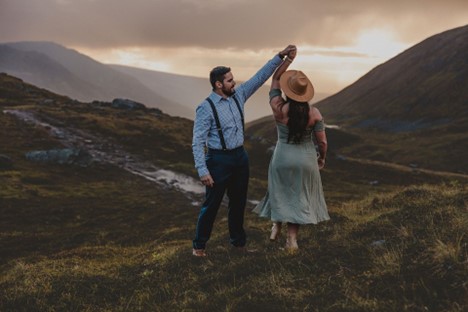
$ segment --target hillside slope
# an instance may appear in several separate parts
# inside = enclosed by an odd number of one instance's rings
[[[468,119],[468,25],[435,35],[423,41],[375,68],[351,85],[334,95],[318,103],[317,106],[329,121],[345,126],[376,128],[390,132],[411,131],[421,129],[430,129],[440,125],[460,124]]]
[[[280,248],[285,242],[272,243],[268,240],[271,223],[250,212],[253,202],[265,194],[267,168],[271,154],[267,152],[268,143],[247,139],[246,144],[251,162],[251,177],[245,223],[251,253],[239,253],[229,247],[226,205],[220,209],[206,259],[191,257],[191,243],[202,196],[189,196],[177,189],[175,180],[164,183],[125,169],[141,162],[150,163],[146,168],[159,167],[181,173],[194,174],[190,144],[192,124],[188,119],[169,116],[156,109],[115,107],[105,102],[81,103],[34,86],[6,74],[0,75],[0,311],[183,311],[187,310],[220,311],[461,311],[467,310],[468,241],[465,233],[468,223],[466,204],[468,199],[467,178],[441,175],[343,160],[330,159],[322,175],[331,221],[315,226],[302,226],[299,235],[300,252],[291,255]],[[33,151],[65,149],[78,149],[91,154],[93,161],[56,163],[49,159],[33,160],[27,156]],[[120,151],[124,154],[114,163],[104,156]],[[28,120],[20,116],[34,116]]]

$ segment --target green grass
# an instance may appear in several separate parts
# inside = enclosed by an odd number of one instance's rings
[[[23,154],[32,150],[62,147],[59,141],[50,137],[46,129],[20,122],[8,114],[0,114],[0,153],[13,159],[13,167],[0,172],[0,311],[463,311],[468,309],[468,255],[466,230],[468,226],[468,190],[465,178],[433,174],[371,163],[341,160],[330,157],[322,177],[331,220],[316,226],[302,226],[299,235],[300,252],[292,254],[280,249],[284,242],[284,237],[275,243],[268,242],[270,222],[250,212],[253,205],[249,204],[245,220],[249,248],[256,249],[256,253],[240,254],[229,248],[226,207],[221,207],[207,251],[209,256],[203,259],[191,257],[191,246],[199,207],[182,194],[138,177],[111,165],[93,164],[87,167],[36,163],[26,160]],[[16,100],[21,94],[8,89],[9,99],[0,102],[3,108],[28,108],[68,125],[104,136],[146,160],[172,170],[194,174],[190,145],[191,123],[184,119],[138,111],[125,113],[108,107],[97,108],[28,87],[35,96]],[[247,141],[251,164],[249,199],[259,200],[266,190],[267,169],[270,157],[265,151],[272,143]],[[54,104],[41,104],[41,96],[54,99]],[[19,85],[14,81],[2,84],[0,88]]]
[[[101,215],[106,209],[101,202],[99,211],[92,207],[76,209],[69,202],[67,210],[80,211],[81,219],[63,223],[66,213],[53,209],[54,213],[43,216],[43,226],[24,227],[20,230],[2,225],[2,246],[12,244],[7,250],[9,258],[1,267],[0,290],[2,299],[0,309],[7,311],[47,310],[136,311],[181,311],[185,310],[224,311],[372,311],[463,311],[466,307],[468,263],[466,230],[468,223],[466,204],[468,193],[466,186],[441,185],[412,187],[371,199],[348,202],[339,207],[331,207],[331,221],[315,226],[301,227],[299,243],[302,249],[293,255],[279,249],[283,242],[271,243],[267,240],[270,223],[247,212],[246,225],[249,237],[249,247],[258,250],[250,254],[238,254],[228,246],[225,210],[220,211],[213,237],[208,246],[209,257],[205,259],[194,258],[189,254],[197,211],[171,207],[172,217],[160,207],[152,210],[143,203],[139,210],[130,209],[123,203]],[[31,211],[24,211],[25,215],[17,212],[3,222],[20,224]],[[373,246],[376,241],[385,241],[381,245]]]

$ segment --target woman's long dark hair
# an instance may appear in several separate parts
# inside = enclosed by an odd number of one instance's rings
[[[287,101],[289,104],[288,117],[288,121],[287,125],[289,130],[288,133],[288,143],[292,142],[296,144],[300,143],[305,133],[306,128],[309,121],[309,115],[310,107],[307,102],[298,102],[287,97]]]

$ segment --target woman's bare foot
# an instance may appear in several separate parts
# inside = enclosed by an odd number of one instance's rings
[[[271,230],[270,241],[276,241],[279,236],[280,236],[281,232],[281,223],[279,222],[274,222]]]

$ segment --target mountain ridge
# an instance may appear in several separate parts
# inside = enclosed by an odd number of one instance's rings
[[[143,103],[149,107],[156,107],[171,115],[184,117],[193,120],[195,115],[195,110],[199,103],[208,96],[211,91],[208,77],[204,78],[163,72],[123,65],[101,63],[84,54],[56,43],[47,41],[26,41],[22,42],[14,42],[0,43],[0,46],[12,48],[16,50],[17,59],[0,54],[0,70],[23,79],[27,82],[82,101],[91,101],[96,100],[109,101],[115,98],[127,98]],[[249,122],[271,114],[268,102],[269,80],[249,100],[245,108],[245,120]],[[23,62],[18,55],[27,55],[36,51],[34,63]],[[66,75],[51,74],[56,67],[62,67],[68,71]],[[328,94],[317,92],[313,101],[316,102],[328,96]],[[50,64],[49,70],[45,64]]]
[[[99,98],[98,90],[95,86],[79,78],[62,65],[56,62],[48,56],[36,51],[23,51],[15,49],[7,45],[0,45],[0,68],[4,71],[14,76],[20,77],[25,80],[35,85],[42,85],[42,87],[53,90],[58,89],[72,97],[79,97],[80,93],[75,91],[77,88],[87,90],[90,98],[94,97]],[[43,73],[45,68],[49,72],[46,74]]]
[[[445,122],[455,121],[468,117],[468,111],[466,107],[468,102],[468,39],[468,25],[437,34],[426,39],[397,55],[386,62],[377,66],[352,84],[335,94],[315,104],[326,117],[334,122],[346,125],[366,128],[376,127],[382,130],[392,131],[392,124],[401,124],[402,131],[409,129],[413,130],[431,128]],[[400,131],[397,126],[393,131]]]
[[[144,103],[147,107],[156,107],[170,114],[185,117],[191,114],[189,110],[166,98],[152,91],[132,76],[124,74],[81,53],[52,42],[15,42],[13,43],[1,43],[0,46],[8,47],[18,50],[17,54],[24,55],[32,54],[36,56],[35,63],[21,63],[22,59],[14,59],[13,55],[9,54],[10,64],[6,64],[4,60],[0,65],[0,71],[13,74],[26,81],[55,92],[73,97],[81,101],[91,101],[96,100],[109,101],[115,98],[126,98]],[[70,81],[68,75],[56,77],[48,72],[49,68],[41,65],[54,62],[53,68],[62,67],[68,70],[75,78]],[[77,78],[84,82],[88,85],[75,84]],[[21,67],[22,71],[12,68],[11,63],[16,63],[17,69]],[[31,68],[36,69],[33,73],[26,73]],[[52,81],[62,83],[48,83]],[[64,89],[63,84],[69,86]]]

